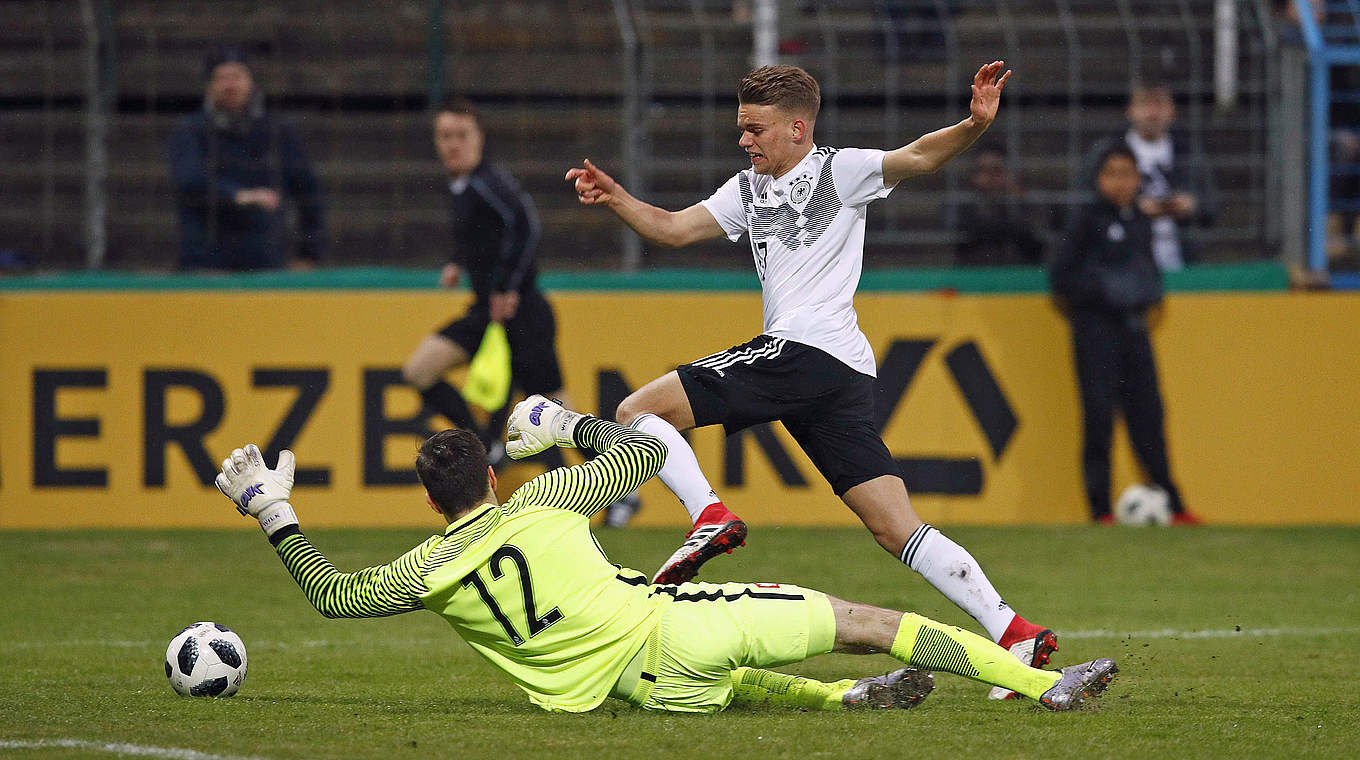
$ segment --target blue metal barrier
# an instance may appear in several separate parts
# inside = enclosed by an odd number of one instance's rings
[[[1310,60],[1309,189],[1309,238],[1308,243],[1309,269],[1324,273],[1328,268],[1326,247],[1327,215],[1332,210],[1343,211],[1355,199],[1329,199],[1329,180],[1334,173],[1354,171],[1354,167],[1347,165],[1333,167],[1329,153],[1330,109],[1334,99],[1331,90],[1331,69],[1335,66],[1360,66],[1360,0],[1343,0],[1326,3],[1323,23],[1319,24],[1313,13],[1313,4],[1323,0],[1293,0]],[[1360,284],[1360,277],[1337,276],[1332,278],[1333,287],[1355,287]]]

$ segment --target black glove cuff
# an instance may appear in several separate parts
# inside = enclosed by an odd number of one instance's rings
[[[574,428],[573,435],[573,440],[577,448],[592,448],[587,442],[587,435],[592,427],[606,422],[606,421],[592,415],[583,415],[583,417]]]
[[[271,535],[267,537],[272,546],[276,547],[287,537],[293,535],[301,535],[301,530],[297,524],[292,524],[280,528]]]

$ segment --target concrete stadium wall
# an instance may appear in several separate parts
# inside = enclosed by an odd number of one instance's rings
[[[294,502],[305,525],[429,525],[432,521],[410,467],[419,439],[418,396],[399,384],[399,368],[412,346],[467,305],[468,295],[427,291],[139,291],[0,292],[0,379],[8,392],[0,397],[0,528],[111,526],[241,526],[245,524],[210,484],[217,463],[236,445],[276,441],[296,451],[308,484],[296,488]],[[1356,350],[1360,297],[1345,294],[1173,293],[1154,332],[1166,400],[1171,460],[1190,507],[1212,524],[1360,523],[1360,502],[1354,498],[1356,453],[1360,451],[1360,351]],[[887,444],[904,465],[915,505],[925,519],[943,524],[1077,523],[1086,519],[1079,472],[1079,410],[1066,325],[1043,295],[860,294],[856,307],[880,361]],[[577,408],[612,410],[624,393],[681,363],[751,338],[762,319],[757,292],[558,292],[559,342],[570,399]],[[701,464],[725,500],[753,524],[856,524],[782,428],[778,425],[727,439],[715,428],[690,434]],[[646,485],[638,525],[682,525],[685,514],[657,482]],[[1115,491],[1138,477],[1126,444],[1118,434]],[[512,486],[539,471],[520,464],[507,473]]]

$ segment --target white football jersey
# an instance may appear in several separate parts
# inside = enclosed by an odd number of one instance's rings
[[[777,179],[745,169],[734,176],[702,203],[734,243],[747,231],[762,289],[764,333],[816,347],[866,375],[876,376],[876,364],[870,344],[859,328],[853,300],[862,269],[867,203],[887,196],[893,188],[883,186],[883,150],[815,148],[789,172]]]

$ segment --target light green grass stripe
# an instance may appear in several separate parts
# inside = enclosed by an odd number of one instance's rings
[[[361,267],[298,272],[281,271],[223,274],[144,273],[111,271],[78,271],[0,278],[0,292],[47,291],[130,291],[435,290],[437,278],[434,270]],[[964,293],[1039,293],[1048,291],[1046,271],[1033,267],[1004,268],[955,268],[867,270],[861,278],[860,292],[919,292],[943,290]],[[544,289],[550,291],[688,291],[755,292],[761,288],[754,272],[676,269],[630,273],[611,271],[547,273],[539,278]],[[1276,261],[1197,266],[1165,276],[1168,291],[1278,291],[1288,288],[1287,271]]]

